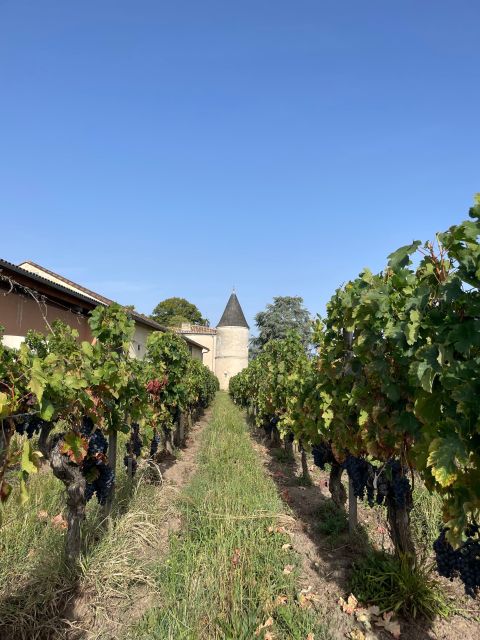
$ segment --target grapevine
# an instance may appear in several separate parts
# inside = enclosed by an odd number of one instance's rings
[[[416,241],[389,254],[386,268],[376,275],[366,270],[336,291],[327,306],[326,316],[316,321],[314,337],[318,352],[302,358],[291,339],[269,342],[245,370],[230,380],[230,392],[235,402],[250,409],[260,426],[276,415],[284,434],[291,430],[298,441],[311,445],[315,460],[321,467],[330,459],[322,443],[331,442],[333,465],[342,465],[351,478],[355,495],[386,506],[390,532],[397,552],[413,557],[415,551],[408,521],[412,503],[411,474],[418,473],[430,491],[434,491],[442,497],[445,529],[437,543],[440,571],[462,578],[470,596],[478,587],[478,537],[466,536],[470,523],[480,521],[480,451],[477,426],[480,407],[480,202],[478,197],[469,219],[437,235],[434,243]]]

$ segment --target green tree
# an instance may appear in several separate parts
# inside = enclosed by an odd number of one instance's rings
[[[250,349],[250,354],[252,358],[272,339],[285,339],[290,331],[295,331],[299,336],[306,349],[311,342],[312,332],[312,318],[309,312],[304,306],[302,297],[296,296],[278,296],[273,298],[273,303],[268,304],[265,310],[258,313],[255,317],[255,322],[258,329],[258,336],[251,338]]]
[[[196,305],[183,298],[177,297],[171,297],[160,302],[154,309],[151,316],[153,320],[165,326],[179,326],[185,322],[198,325],[209,326],[209,320],[203,317]]]

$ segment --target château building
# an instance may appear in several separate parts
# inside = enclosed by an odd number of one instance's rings
[[[219,380],[221,389],[227,390],[230,378],[245,368],[248,364],[249,327],[235,291],[233,291],[228,301],[220,320],[215,328],[184,323],[178,330],[179,333],[204,346],[209,351],[204,353],[203,362],[215,373]]]

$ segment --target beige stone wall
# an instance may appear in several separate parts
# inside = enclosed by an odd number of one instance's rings
[[[0,325],[4,327],[4,334],[12,337],[11,344],[12,346],[25,336],[30,329],[45,334],[49,332],[49,325],[56,320],[61,320],[78,331],[80,340],[92,341],[92,338],[87,317],[77,314],[48,302],[40,305],[30,296],[13,292],[7,295],[0,294]]]
[[[138,359],[142,359],[145,355],[146,351],[146,346],[147,340],[149,335],[155,331],[153,328],[149,328],[145,326],[135,323],[135,330],[133,338],[129,348],[129,355]]]
[[[229,381],[231,377],[244,369],[248,364],[248,352],[249,330],[245,327],[217,327],[217,337],[215,367],[215,372],[219,380],[221,389],[228,390]]]
[[[146,353],[146,347],[148,338],[151,333],[156,332],[156,329],[135,322],[135,332],[131,343],[130,344],[129,352],[131,356],[139,359],[143,359]],[[192,345],[187,343],[187,344],[191,357],[200,361],[203,362],[203,350],[201,346]],[[197,342],[196,337],[195,340]]]
[[[182,333],[181,335],[189,338],[202,345],[210,351],[203,353],[203,357],[199,358],[213,373],[215,370],[215,358],[216,336],[213,334],[208,334],[196,333],[194,331],[187,333]]]

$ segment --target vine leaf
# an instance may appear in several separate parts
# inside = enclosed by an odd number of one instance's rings
[[[420,322],[421,317],[419,311],[414,309],[410,311],[410,323],[408,323],[405,332],[406,337],[408,345],[413,345],[417,339]]]
[[[455,326],[450,333],[449,337],[450,341],[454,343],[455,348],[461,353],[466,353],[473,346],[480,346],[480,321],[471,319]]]
[[[29,382],[28,387],[37,397],[40,402],[43,396],[44,391],[47,384],[47,380],[45,376],[43,371],[41,362],[39,358],[35,358],[32,363],[31,370],[31,377]]]
[[[9,415],[9,414],[11,410],[10,406],[11,404],[11,399],[6,393],[2,392],[0,392],[0,418],[2,418]]]
[[[88,447],[88,443],[86,439],[74,432],[69,432],[64,437],[64,441],[61,447],[61,452],[69,457],[70,461],[79,464],[83,461],[87,453]]]
[[[411,263],[410,257],[418,248],[422,243],[419,241],[414,241],[412,244],[401,247],[389,255],[388,258],[389,260],[388,265],[392,270],[396,270],[404,267]]]
[[[415,415],[421,422],[432,423],[441,419],[442,414],[441,405],[441,397],[421,391],[416,398],[414,406],[414,411]]]
[[[465,450],[462,443],[455,436],[450,436],[446,438],[436,438],[430,444],[427,465],[431,467],[433,475],[438,483],[443,487],[447,487],[454,483],[458,475],[458,469],[457,462],[466,462]]]
[[[23,448],[21,460],[21,470],[29,474],[37,473],[39,461],[38,460],[38,453],[34,453],[32,449],[31,441],[27,440],[23,443]]]
[[[20,475],[20,488],[19,501],[21,505],[25,504],[28,500],[29,498],[28,491],[26,483],[26,481],[28,478],[28,473],[21,470]]]
[[[54,406],[51,402],[47,402],[43,403],[42,401],[41,406],[41,410],[40,417],[44,420],[48,422],[50,422],[52,419],[55,412],[55,408]]]

